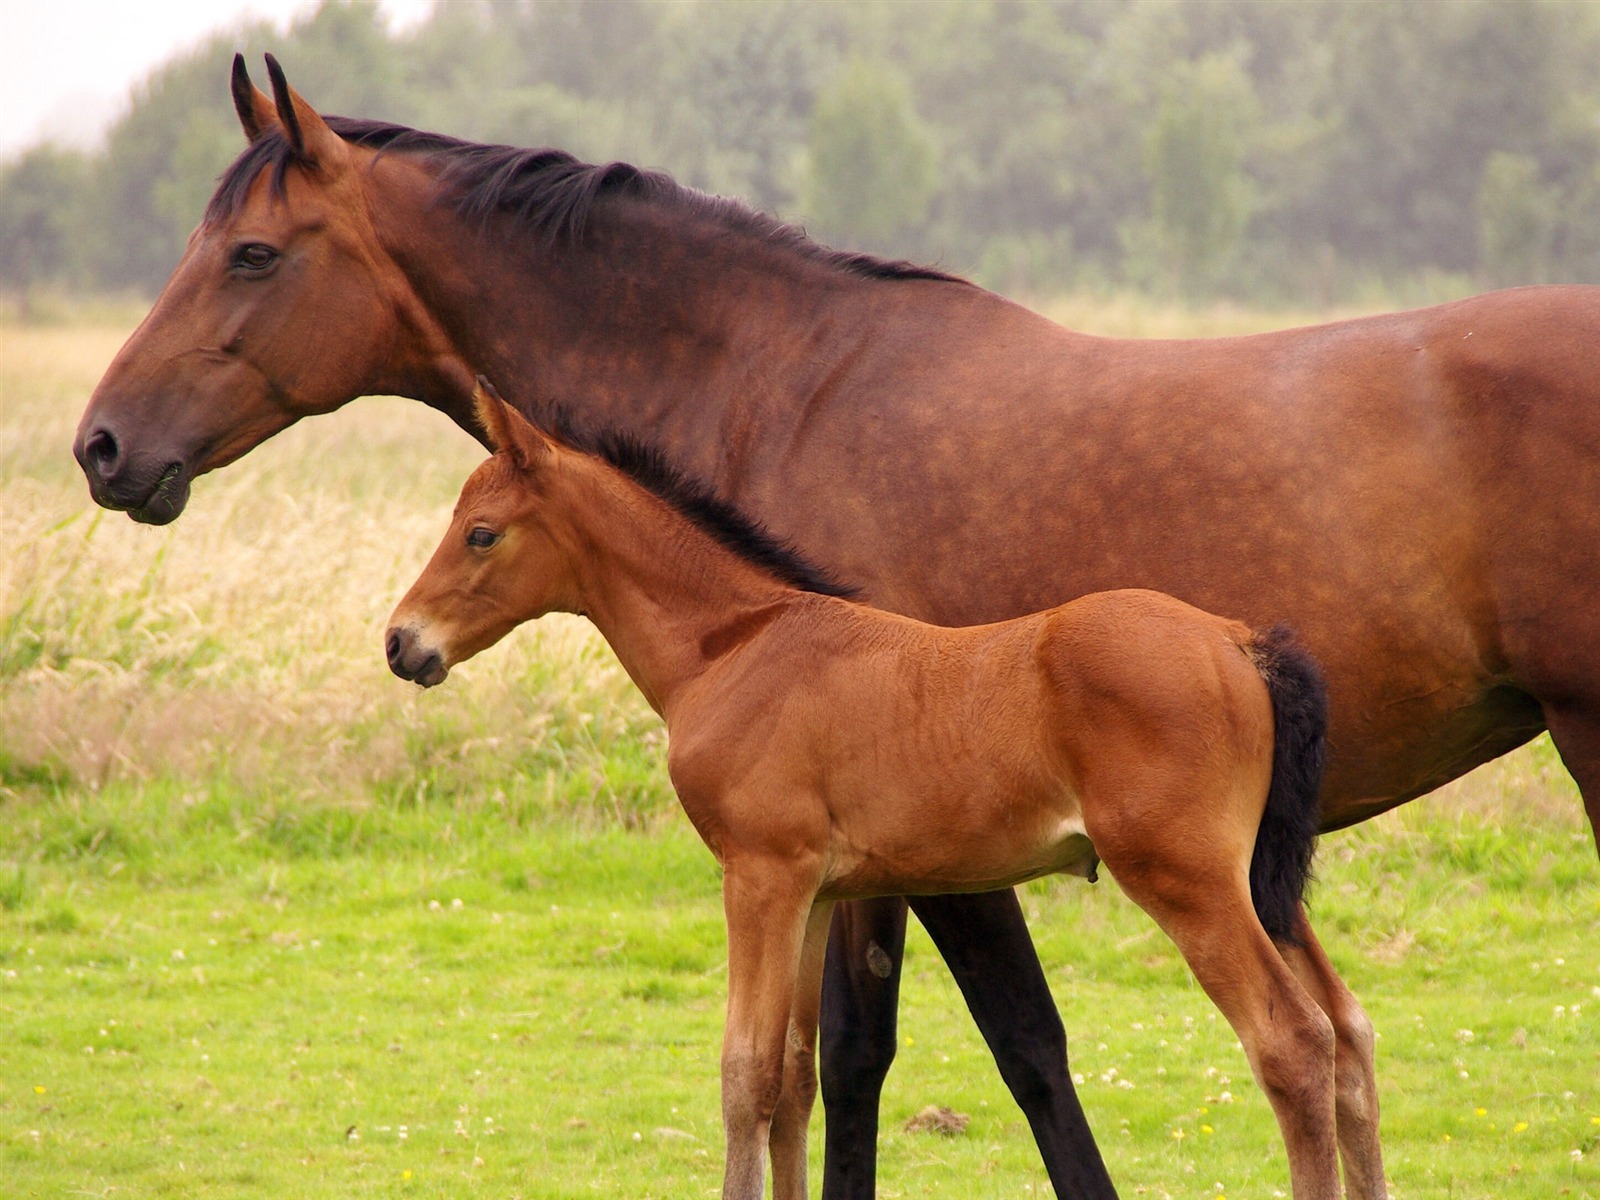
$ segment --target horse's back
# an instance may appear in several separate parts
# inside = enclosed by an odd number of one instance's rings
[[[1539,288],[1502,292],[1426,309],[1244,337],[1149,342],[1078,336],[980,295],[945,301],[966,324],[919,361],[901,347],[863,376],[871,403],[816,412],[767,483],[774,525],[802,547],[821,547],[873,602],[947,625],[998,620],[1113,587],[1149,587],[1259,626],[1288,621],[1327,670],[1336,746],[1325,795],[1332,819],[1353,819],[1428,789],[1527,738],[1541,723],[1528,693],[1559,628],[1600,647],[1600,633],[1580,625],[1600,608],[1589,516],[1599,503],[1600,373],[1582,369],[1600,329],[1600,288]],[[807,493],[819,479],[855,478],[863,494],[807,504]],[[1573,602],[1557,623],[1540,620],[1570,596]]]

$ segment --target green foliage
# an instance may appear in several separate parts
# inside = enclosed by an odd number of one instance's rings
[[[799,0],[776,0],[755,4],[695,3],[663,30],[661,45],[667,58],[657,66],[653,134],[656,145],[645,152],[651,161],[663,163],[686,182],[705,189],[736,195],[767,211],[792,211],[797,189],[797,170],[820,80],[837,55],[826,7]],[[609,90],[610,68],[587,81],[590,88]]]
[[[669,170],[690,185],[738,196],[862,248],[934,260],[997,285],[1030,291],[1125,283],[1171,292],[1335,301],[1421,277],[1499,281],[1600,278],[1600,128],[1592,116],[1600,106],[1600,8],[1550,1],[1457,0],[1444,6],[1381,0],[1271,6],[1242,0],[967,0],[721,3],[716,0],[470,0],[438,5],[419,27],[391,36],[376,6],[328,0],[281,33],[256,24],[219,37],[154,72],[95,157],[36,151],[0,170],[0,280],[17,293],[68,284],[155,290],[178,257],[216,176],[241,145],[225,87],[231,52],[274,50],[297,87],[322,110],[399,121],[479,140],[564,147],[592,160],[625,159]]]
[[[74,238],[83,222],[83,199],[90,177],[89,165],[81,154],[41,145],[0,170],[0,261],[0,277],[18,290],[26,301],[35,285],[44,280],[67,281],[77,278],[84,264]]]
[[[1154,259],[1149,268],[1180,294],[1193,296],[1210,290],[1236,250],[1246,228],[1255,189],[1243,170],[1244,142],[1258,116],[1250,81],[1232,56],[1213,55],[1175,69],[1144,141],[1150,197],[1150,220],[1133,226],[1131,256]]]
[[[1547,279],[1558,212],[1549,188],[1539,176],[1539,164],[1532,156],[1497,151],[1486,160],[1477,196],[1481,263],[1488,280],[1497,286],[1539,283]]]
[[[891,246],[925,220],[936,181],[935,149],[930,135],[916,115],[908,81],[890,65],[858,59],[850,61],[819,97],[811,121],[805,209],[823,236],[859,248]]]

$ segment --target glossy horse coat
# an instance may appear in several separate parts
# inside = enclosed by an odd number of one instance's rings
[[[97,500],[150,521],[176,517],[196,476],[225,464],[291,422],[368,393],[397,393],[433,404],[474,434],[466,364],[487,373],[546,427],[558,418],[539,397],[564,396],[580,418],[637,432],[876,605],[947,625],[1002,620],[1109,587],[1147,586],[1257,625],[1288,621],[1325,669],[1331,706],[1330,761],[1321,800],[1327,829],[1353,823],[1425,792],[1549,728],[1594,820],[1600,812],[1600,371],[1600,289],[1560,287],[1495,293],[1430,309],[1242,338],[1141,342],[1078,335],[983,290],[928,272],[824,250],[775,222],[621,165],[585,166],[560,153],[480,146],[373,122],[321,118],[276,76],[274,100],[252,88],[240,67],[234,97],[252,144],[229,171],[160,301],[109,369],[85,412],[75,448]],[[1001,893],[912,901],[953,970],[1037,1136],[1058,1195],[1110,1195],[1071,1088],[1062,1032],[1014,899]],[[824,994],[821,1085],[828,1112],[825,1195],[871,1195],[878,1088],[893,1056],[904,904],[889,900],[839,905]],[[1372,1034],[1354,1014],[1338,1020],[1342,1063],[1363,1061]],[[1363,1086],[1341,1078],[1341,1103],[1365,1104]]]
[[[888,894],[986,890],[1057,871],[1091,876],[1099,860],[1174,939],[1205,989],[1232,1023],[1281,1122],[1297,1200],[1339,1196],[1333,1026],[1273,942],[1295,942],[1316,826],[1326,712],[1320,675],[1283,634],[1263,636],[1154,592],[1104,592],[1006,623],[954,629],[924,624],[838,597],[827,580],[634,442],[597,439],[612,465],[552,443],[491,395],[480,393],[479,409],[497,454],[468,481],[441,546],[392,616],[385,649],[395,673],[429,687],[522,622],[556,609],[589,615],[669,729],[669,771],[686,813],[720,862],[729,938],[729,999],[721,1072],[727,1147],[724,1198],[761,1200],[767,1147],[778,1200],[806,1196],[804,1138],[815,1086],[812,1068],[825,937],[834,901]],[[1376,1126],[1345,1133],[1377,1164]]]

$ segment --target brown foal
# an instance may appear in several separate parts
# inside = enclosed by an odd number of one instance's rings
[[[1336,1130],[1334,1029],[1305,960],[1314,947],[1300,907],[1315,836],[1326,708],[1318,671],[1281,631],[1261,634],[1152,591],[1102,592],[1018,620],[967,628],[936,627],[851,601],[793,553],[635,443],[601,437],[592,456],[547,438],[480,383],[476,409],[496,454],[468,479],[446,537],[391,619],[386,651],[394,672],[427,687],[523,622],[554,610],[582,613],[594,622],[670,731],[669,773],[686,813],[722,866],[730,981],[721,1077],[727,1156],[723,1196],[759,1200],[769,1149],[775,1197],[802,1197],[824,947],[834,901],[865,896],[985,891],[1057,871],[1093,878],[1098,862],[1163,927],[1237,1033],[1282,1128],[1296,1200],[1332,1200],[1339,1194],[1338,1141],[1382,1178],[1375,1122]]]

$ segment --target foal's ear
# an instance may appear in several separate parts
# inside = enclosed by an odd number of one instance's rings
[[[268,53],[265,58],[274,94],[275,115],[296,157],[305,165],[327,167],[344,161],[349,151],[342,139],[330,129],[320,115],[288,85],[283,70],[273,55]]]
[[[503,400],[486,378],[480,375],[477,379],[474,400],[477,418],[488,436],[491,448],[497,453],[508,453],[519,468],[526,471],[535,468],[549,453],[550,442],[513,407]]]
[[[248,140],[253,143],[269,132],[279,127],[279,122],[271,99],[255,86],[250,78],[243,54],[236,53],[233,60],[231,83],[231,91],[235,109]]]

